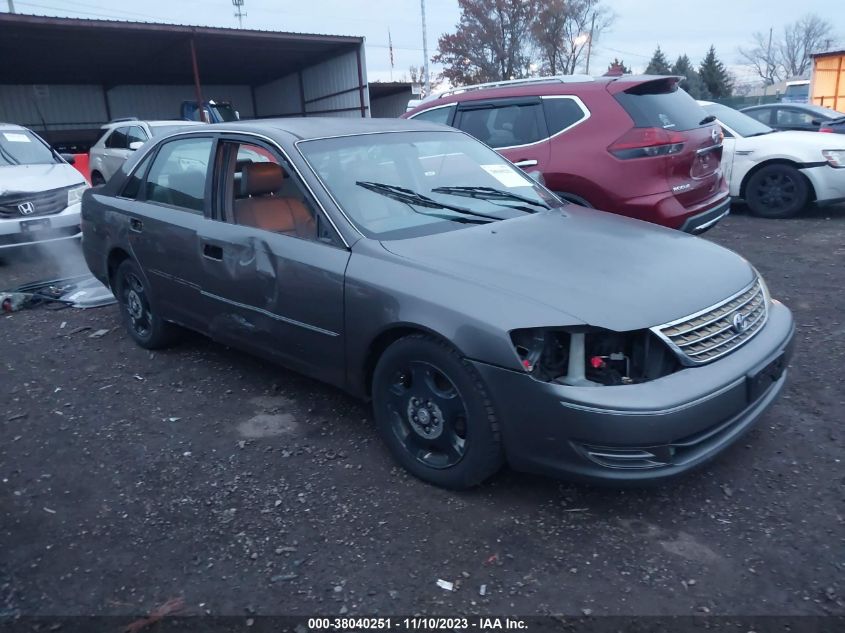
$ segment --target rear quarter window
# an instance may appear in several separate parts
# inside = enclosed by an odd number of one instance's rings
[[[543,99],[543,106],[549,135],[553,135],[574,125],[587,117],[587,114],[575,99],[568,97],[548,97]]]
[[[707,114],[701,106],[684,91],[679,88],[669,91],[652,86],[653,82],[649,82],[615,95],[616,99],[632,119],[636,127],[653,127],[677,131],[683,131],[693,129],[701,126],[701,121],[706,118]],[[666,85],[660,82],[658,86]]]

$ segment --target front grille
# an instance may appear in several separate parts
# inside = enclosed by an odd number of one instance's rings
[[[0,218],[31,218],[59,213],[67,207],[68,197],[68,190],[80,186],[75,184],[74,186],[33,193],[17,193],[0,196]],[[32,205],[32,213],[22,213],[18,205],[29,203]]]
[[[766,296],[759,277],[748,287],[736,295],[700,313],[651,329],[659,336],[668,343],[685,364],[690,365],[703,364],[725,355],[737,348],[749,340],[762,329],[767,319],[768,311]]]

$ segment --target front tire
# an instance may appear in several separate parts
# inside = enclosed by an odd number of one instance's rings
[[[796,169],[790,165],[776,164],[764,167],[753,174],[746,185],[745,198],[751,214],[760,217],[775,219],[780,219],[792,217],[799,213],[810,201],[810,186],[805,177]]]
[[[393,343],[382,355],[375,369],[372,390],[374,414],[378,429],[392,454],[403,467],[420,479],[445,488],[465,489],[478,485],[498,471],[505,462],[496,414],[491,400],[477,371],[450,346],[429,336],[420,334],[405,337]]]
[[[155,304],[138,265],[132,259],[126,259],[118,266],[113,279],[113,286],[120,308],[125,327],[131,338],[141,347],[152,350],[167,347],[173,344],[178,337],[178,327],[163,320],[154,309]]]

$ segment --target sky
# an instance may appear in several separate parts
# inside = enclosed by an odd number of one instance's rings
[[[777,30],[808,13],[815,12],[832,22],[840,43],[845,44],[845,12],[833,9],[829,0],[604,0],[616,16],[612,27],[594,42],[590,72],[603,71],[614,57],[619,57],[636,72],[644,69],[658,43],[671,61],[684,52],[697,64],[712,43],[723,62],[742,80],[752,80],[753,76],[741,64],[736,47],[747,44],[755,31]],[[420,0],[308,0],[304,3],[286,0],[244,0],[243,28],[365,36],[369,81],[407,80],[409,67],[423,65]],[[12,0],[18,13],[88,18],[104,18],[231,27],[238,25],[231,0],[81,0]],[[458,0],[426,0],[428,56],[435,55],[439,36],[454,30],[459,18]],[[393,43],[394,67],[390,65],[389,40]],[[0,10],[7,10],[8,0],[0,0]],[[432,64],[431,71],[434,75],[439,69]]]

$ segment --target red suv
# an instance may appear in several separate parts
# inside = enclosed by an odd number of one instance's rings
[[[729,192],[721,171],[722,133],[712,117],[678,86],[680,77],[631,76],[613,77],[564,76],[486,84],[457,89],[426,99],[402,117],[444,123],[468,132],[527,171],[540,171],[547,187],[572,202],[694,233],[710,228],[730,211]]]

